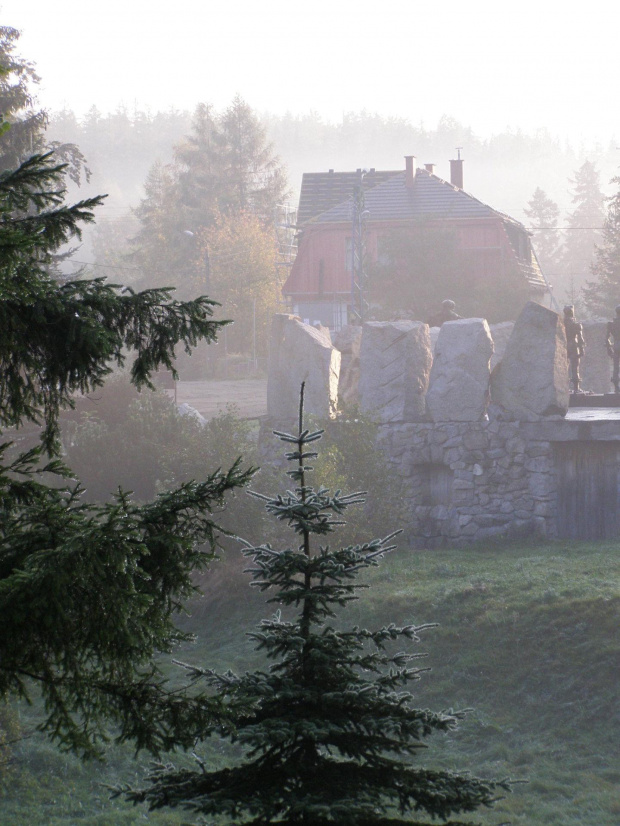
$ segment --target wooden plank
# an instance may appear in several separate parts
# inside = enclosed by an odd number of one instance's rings
[[[571,443],[556,443],[555,448],[555,458],[558,495],[557,524],[558,536],[562,538],[588,540],[614,539],[620,537],[619,499],[620,465],[620,445],[615,442],[575,442]]]

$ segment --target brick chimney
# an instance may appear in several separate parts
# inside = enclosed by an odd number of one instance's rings
[[[407,188],[412,188],[414,184],[416,165],[416,157],[412,155],[407,155],[409,156],[405,156],[406,166],[405,173],[405,182]]]
[[[430,174],[434,174],[434,170],[435,164],[433,163],[426,163],[425,166],[425,170]]]
[[[463,189],[463,161],[460,156],[460,147],[458,150],[458,157],[454,160],[450,160],[450,180],[451,184],[460,189]]]

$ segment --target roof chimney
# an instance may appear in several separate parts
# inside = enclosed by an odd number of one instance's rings
[[[406,187],[409,188],[413,187],[415,175],[416,163],[416,156],[410,155],[405,157],[406,165],[405,173],[406,171],[405,179]]]
[[[463,161],[461,158],[460,153],[461,147],[457,147],[458,157],[454,160],[450,160],[450,180],[451,184],[460,189],[463,189]]]
[[[433,163],[426,163],[425,166],[426,171],[430,174],[434,174],[434,170],[435,164]]]

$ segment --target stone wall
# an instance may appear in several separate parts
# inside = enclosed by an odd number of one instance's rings
[[[498,537],[568,538],[597,540],[617,538],[620,534],[620,420],[563,420],[532,422],[489,421],[474,423],[405,423],[380,427],[379,445],[402,484],[402,516],[407,541],[413,547],[457,546]],[[566,454],[576,450],[577,462],[566,462]]]
[[[497,349],[502,356],[490,380],[493,403],[487,408],[493,342],[485,321],[475,319],[447,322],[435,336],[435,362],[432,357],[433,331],[418,322],[368,323],[362,330],[359,358],[359,404],[379,425],[378,445],[402,486],[401,512],[406,541],[413,547],[455,546],[501,537],[608,539],[620,537],[620,420],[571,421],[564,418],[568,405],[568,364],[563,322],[556,313],[529,302],[515,324],[496,327]],[[275,402],[270,407],[271,422],[281,428],[283,388],[289,388],[291,410],[297,397],[300,369],[310,362],[307,347],[309,333],[299,321],[284,317],[278,323],[305,341],[298,357],[291,360],[291,346],[280,346],[280,368],[288,377],[288,383],[270,367],[270,385]],[[331,344],[311,341],[321,357],[309,372],[326,401],[314,407],[331,412],[335,402],[325,388],[324,376],[333,373]],[[605,384],[601,321],[589,328],[592,358],[584,372],[590,380]]]
[[[498,536],[555,536],[556,487],[552,444],[548,438],[537,438],[535,433],[526,433],[519,422],[484,421],[473,423],[405,423],[380,428],[379,443],[394,471],[401,478],[405,508],[406,540],[413,546],[461,545]]]

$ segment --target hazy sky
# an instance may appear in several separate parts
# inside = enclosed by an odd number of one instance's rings
[[[93,104],[106,113],[123,103],[129,108],[192,109],[201,100],[223,108],[237,92],[258,111],[306,113],[313,110],[329,120],[338,121],[344,111],[366,110],[405,118],[432,127],[443,113],[452,116],[483,136],[509,128],[530,132],[543,127],[572,141],[619,138],[617,94],[620,66],[617,40],[620,21],[620,6],[611,0],[575,4],[545,0],[510,3],[482,0],[438,0],[422,3],[412,0],[312,0],[306,4],[289,0],[83,0],[0,0],[0,23],[22,30],[19,53],[36,63],[41,78],[40,104],[51,109],[69,108],[81,115]]]

